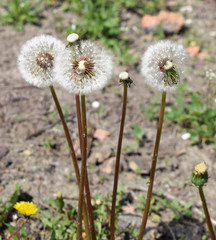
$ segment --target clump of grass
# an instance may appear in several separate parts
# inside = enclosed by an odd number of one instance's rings
[[[134,0],[136,1],[129,0],[125,1],[121,0],[120,1],[108,0],[94,0],[96,1],[88,0],[84,1],[74,0],[67,0],[65,4],[63,5],[63,9],[68,11],[71,10],[77,13],[81,16],[82,20],[78,22],[73,22],[71,26],[66,29],[66,33],[76,32],[86,38],[94,40],[99,38],[108,48],[112,49],[118,58],[118,63],[121,64],[121,63],[132,64],[137,60],[129,54],[129,49],[128,44],[130,39],[122,36],[121,23],[121,14],[123,9],[130,9],[132,8],[137,9],[144,13],[152,13],[157,11],[165,5],[163,0],[146,1]]]
[[[5,10],[0,19],[0,25],[4,25],[7,24],[12,25],[14,26],[16,30],[22,30],[25,23],[29,23],[38,24],[40,23],[39,14],[40,10],[36,4],[33,4],[26,0],[23,1],[19,0],[11,0],[7,1],[3,0],[2,4]]]
[[[166,209],[170,209],[172,212],[172,219],[179,219],[183,217],[187,217],[188,218],[192,217],[193,214],[192,207],[194,203],[194,201],[192,200],[190,200],[184,205],[183,206],[177,198],[175,198],[172,200],[169,199],[164,195],[160,192],[159,191],[155,197],[152,197],[151,201],[150,214],[153,213],[158,215],[159,217],[157,218],[160,218],[160,213],[161,211],[165,211]],[[146,203],[146,197],[142,196],[138,196],[138,201],[139,201],[137,205],[138,210],[143,211]]]
[[[76,209],[73,205],[66,203],[65,199],[68,199],[59,192],[58,191],[56,199],[52,200],[46,200],[45,205],[49,207],[46,209],[39,209],[37,216],[37,220],[41,221],[43,226],[42,234],[45,239],[57,239],[61,240],[76,239],[77,233],[77,213]],[[110,213],[109,209],[110,205],[111,196],[107,195],[104,199],[100,195],[96,195],[92,200],[93,212],[95,221],[95,225],[97,233],[97,239],[109,239],[110,237],[109,225]],[[13,209],[14,204],[17,202],[20,189],[19,185],[16,189],[12,195],[10,199],[4,204],[0,204],[0,213],[2,213],[1,224],[5,224],[7,226],[8,230],[11,235],[17,233],[17,228],[10,223],[5,223],[9,221],[9,215]],[[117,192],[116,209],[116,214],[121,212],[124,206],[123,201],[124,187],[120,185]],[[27,231],[23,225],[19,231],[20,239],[25,239],[31,236]],[[18,240],[18,237],[14,235],[13,238]],[[36,220],[33,217],[32,221]],[[125,231],[129,231],[127,228]],[[85,235],[83,231],[83,236]]]
[[[216,131],[216,111],[214,107],[206,101],[206,97],[200,93],[185,90],[186,85],[183,86],[179,88],[178,91],[179,94],[176,99],[176,105],[170,107],[170,111],[169,111],[166,116],[169,125],[173,124],[177,124],[181,126],[185,130],[190,133],[191,136],[190,140],[191,144],[196,144],[209,143],[215,145],[216,143],[215,137]],[[187,96],[188,100],[189,101],[185,102],[185,98]],[[212,100],[213,102],[213,97]]]

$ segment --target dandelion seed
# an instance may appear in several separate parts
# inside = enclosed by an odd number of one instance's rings
[[[37,210],[38,210],[36,205],[32,202],[19,201],[21,202],[17,202],[14,206],[14,207],[19,213],[23,215],[28,216],[36,214]]]
[[[93,42],[80,40],[81,41],[74,42],[73,45],[70,45],[57,57],[56,62],[55,72],[59,83],[67,90],[71,93],[78,94],[86,94],[96,90],[102,89],[108,82],[111,78],[113,71],[113,63],[112,56],[105,50]]]
[[[59,52],[63,51],[65,47],[63,43],[59,40],[51,36],[47,35],[40,35],[26,42],[23,46],[21,50],[20,54],[18,58],[18,67],[21,74],[24,79],[29,83],[35,86],[42,88],[52,85],[55,80],[54,77],[53,70],[55,59]]]
[[[144,76],[147,83],[149,85],[156,88],[161,91],[174,90],[178,84],[182,83],[182,78],[184,71],[184,67],[186,66],[187,62],[186,63],[187,56],[183,46],[179,45],[172,41],[168,40],[163,40],[149,47],[142,57],[141,67],[141,71]]]

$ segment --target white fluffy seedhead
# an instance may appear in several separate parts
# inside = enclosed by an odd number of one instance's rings
[[[113,65],[114,67],[112,56],[104,49],[100,47],[95,43],[90,41],[84,41],[80,40],[79,43],[75,43],[71,46],[67,47],[57,58],[55,68],[56,77],[61,85],[67,90],[71,93],[78,94],[87,94],[93,91],[101,89],[106,85],[111,78],[113,71]]]
[[[175,90],[177,85],[182,83],[182,79],[185,67],[187,63],[187,55],[185,50],[183,46],[169,40],[162,40],[151,46],[147,50],[144,54],[141,60],[141,73],[143,74],[148,85],[152,87],[156,88],[161,91],[166,91]]]
[[[64,50],[65,46],[61,41],[49,35],[41,35],[35,37],[27,42],[22,46],[20,54],[18,58],[18,67],[21,74],[24,79],[29,83],[35,86],[42,88],[52,85],[55,80],[53,72],[54,64],[57,55]]]

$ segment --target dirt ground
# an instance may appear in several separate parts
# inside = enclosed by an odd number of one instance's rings
[[[65,41],[62,35],[56,31],[56,17],[62,14],[59,9],[48,9],[43,12],[44,18],[40,27],[28,24],[19,33],[9,26],[0,27],[0,169],[0,199],[6,201],[13,192],[17,182],[21,185],[22,190],[28,193],[39,206],[46,199],[55,197],[57,192],[61,191],[63,195],[74,199],[74,204],[77,204],[78,189],[76,185],[75,176],[67,149],[63,131],[49,89],[38,89],[27,84],[20,75],[17,68],[17,57],[21,47],[28,39],[41,34],[51,34]],[[87,118],[94,132],[99,129],[107,130],[110,135],[102,141],[93,136],[88,161],[90,185],[93,197],[97,194],[104,196],[111,194],[113,179],[113,166],[117,143],[121,111],[122,89],[118,82],[118,74],[126,69],[135,83],[129,90],[127,112],[121,161],[122,163],[119,182],[125,186],[125,193],[131,193],[133,200],[131,205],[136,206],[138,195],[145,195],[147,187],[145,180],[149,177],[153,147],[156,133],[157,121],[149,121],[143,114],[143,106],[148,104],[160,94],[146,85],[140,71],[140,58],[146,49],[154,40],[152,36],[145,33],[141,26],[141,16],[129,11],[124,13],[122,26],[127,26],[127,33],[130,38],[130,52],[138,58],[134,66],[116,66],[112,81],[103,91],[87,96]],[[194,217],[189,219],[172,220],[169,211],[160,212],[161,217],[160,221],[149,218],[145,239],[179,239],[184,235],[187,240],[200,240],[207,231],[202,213],[201,202],[199,198],[197,189],[190,185],[190,175],[194,165],[204,160],[207,164],[210,177],[208,186],[204,189],[212,219],[216,219],[215,197],[216,181],[216,151],[211,145],[191,146],[188,140],[182,140],[182,131],[176,125],[164,126],[162,135],[154,191],[161,189],[166,197],[179,199],[183,204],[194,198]],[[184,30],[176,36],[176,40],[184,45],[189,33],[196,33],[198,38],[204,39],[202,49],[210,55],[214,60],[210,61],[198,58],[190,58],[186,75],[188,82],[188,87],[194,91],[206,89],[206,83],[204,78],[206,67],[216,72],[216,20],[215,16],[216,8],[216,2],[212,0],[204,1],[192,0],[180,1],[184,6],[189,6],[193,9],[189,12],[181,10],[186,20],[190,19],[191,21]],[[55,86],[62,106],[67,104],[69,113],[67,121],[77,150],[78,144],[77,124],[75,110],[75,98],[59,86]],[[119,228],[123,228],[130,223],[139,225],[141,220],[141,214],[130,210],[120,214]],[[142,146],[136,141],[131,133],[132,127],[135,123],[147,131]],[[167,106],[175,103],[175,92],[167,95]],[[97,101],[105,108],[100,112],[92,106],[92,101]],[[140,171],[133,171],[133,165],[138,166]],[[68,12],[64,17],[69,18],[70,16]],[[126,148],[132,146],[131,150]]]

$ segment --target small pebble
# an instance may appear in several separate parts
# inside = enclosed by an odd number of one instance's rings
[[[189,133],[185,133],[181,136],[183,140],[188,140],[191,136],[191,134]]]
[[[30,150],[26,150],[23,152],[25,156],[29,156],[33,154],[32,153]]]
[[[192,19],[186,19],[185,21],[185,25],[191,25],[192,23]]]
[[[12,217],[13,221],[16,221],[18,218],[18,214],[13,214]]]
[[[95,108],[99,108],[100,104],[98,101],[93,101],[92,103],[92,107]]]
[[[193,10],[192,6],[188,5],[190,6],[184,6],[180,8],[180,12],[187,13],[191,13]]]
[[[216,31],[212,31],[211,33],[210,31],[210,36],[213,37],[215,37],[216,35]]]

